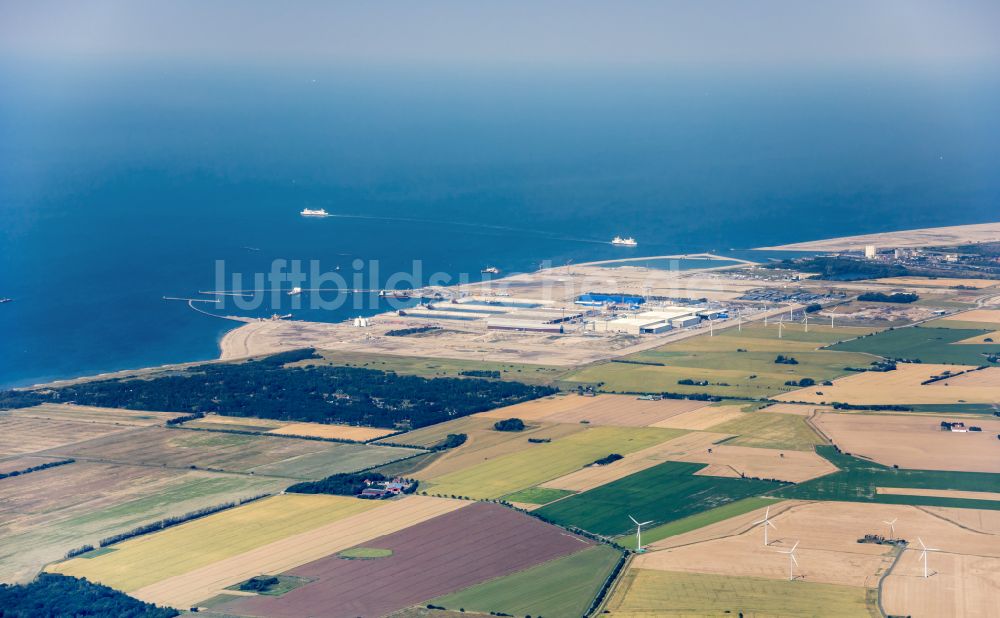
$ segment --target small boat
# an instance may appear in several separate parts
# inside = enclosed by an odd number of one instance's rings
[[[0,304],[11,302],[12,302],[13,299],[6,297],[2,297],[4,298],[0,298]]]
[[[617,246],[624,246],[633,247],[637,246],[637,241],[632,237],[624,237],[616,236],[612,239],[611,244]]]
[[[290,296],[300,295],[303,291],[301,287],[293,287],[287,294]]]
[[[378,294],[382,298],[405,299],[410,299],[411,295],[408,291],[402,290],[380,290]]]
[[[330,216],[328,212],[324,209],[311,209],[305,208],[299,213],[303,216],[308,217],[326,217]]]
[[[485,268],[483,268],[480,272],[483,274],[500,274],[500,270],[497,267],[493,266],[489,266]]]

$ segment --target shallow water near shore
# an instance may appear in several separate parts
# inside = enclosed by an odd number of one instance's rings
[[[762,80],[730,75],[411,75],[389,71],[364,75],[326,70],[224,71],[123,68],[96,74],[77,67],[0,67],[0,224],[0,295],[14,300],[0,305],[0,386],[21,385],[97,372],[217,357],[219,338],[237,323],[207,316],[162,296],[197,297],[199,291],[217,289],[217,260],[228,273],[269,273],[275,260],[315,260],[323,272],[354,275],[356,259],[364,262],[362,286],[378,288],[395,272],[413,273],[419,259],[422,278],[437,272],[479,280],[481,268],[494,265],[506,273],[532,271],[541,265],[708,251],[745,257],[749,248],[835,236],[996,220],[1000,183],[992,163],[1000,159],[998,82],[980,75],[935,78],[826,75],[778,75]],[[299,319],[335,321],[385,308],[377,299],[330,310],[297,309],[280,293],[279,302],[243,314],[291,313]],[[334,216],[317,220],[298,216],[301,208],[324,208]],[[635,236],[638,248],[613,247],[608,242],[614,235]],[[222,310],[204,305],[212,313],[238,313],[230,302]],[[371,261],[378,261],[379,277],[371,278]]]

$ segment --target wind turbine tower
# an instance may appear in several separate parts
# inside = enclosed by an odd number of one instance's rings
[[[883,521],[883,523],[888,525],[890,529],[890,540],[894,540],[895,538],[894,525],[899,518],[895,518],[890,521]]]
[[[652,523],[652,520],[644,522],[639,522],[633,517],[629,514],[629,518],[637,527],[637,531],[636,552],[642,552],[641,536],[641,532],[642,526]]]
[[[923,560],[923,570],[924,572],[923,577],[926,578],[928,577],[928,564],[927,560],[928,552],[940,551],[939,549],[931,548],[926,547],[926,546],[920,537],[918,537],[922,550],[922,552],[920,556]]]
[[[770,521],[769,516],[769,508],[768,506],[765,513],[765,517],[761,520],[754,522],[752,525],[762,524],[764,531],[764,539],[763,543],[765,547],[769,544],[768,537],[768,526],[776,529],[776,526]]]
[[[797,560],[795,557],[794,553],[800,541],[796,541],[796,542],[791,549],[786,551],[778,550],[779,553],[787,554],[789,557],[789,581],[794,580],[794,573],[793,566],[798,566]]]

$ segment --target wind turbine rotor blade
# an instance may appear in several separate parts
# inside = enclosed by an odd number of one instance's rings
[[[798,566],[798,562],[793,553],[790,553],[789,555],[793,563],[797,566]]]
[[[640,525],[638,521],[630,515],[629,514],[629,518],[634,524],[639,525]]]
[[[653,523],[653,520],[648,520],[650,521],[642,522],[641,524],[637,524],[643,526]]]
[[[918,540],[921,546],[924,550],[925,551],[928,549],[920,537],[918,537]]]
[[[794,552],[797,547],[799,543],[799,541],[796,541],[791,550],[788,550],[791,552],[789,553]]]
[[[765,523],[771,527],[772,528],[776,529],[776,526],[769,520],[765,520]]]

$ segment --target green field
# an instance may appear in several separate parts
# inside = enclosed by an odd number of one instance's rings
[[[809,582],[660,571],[641,569],[631,569],[624,575],[608,605],[611,615],[648,616],[763,616],[858,617],[879,616],[877,608],[866,600],[866,588]]]
[[[600,588],[622,556],[619,552],[606,545],[601,545],[530,568],[517,573],[496,579],[433,600],[428,603],[453,610],[460,610],[485,613],[500,612],[516,616],[530,615],[548,618],[578,618],[586,612]]]
[[[741,333],[732,327],[713,336],[702,335],[623,358],[627,360],[655,364],[646,365],[611,362],[603,362],[585,367],[566,376],[564,383],[601,383],[603,391],[624,392],[650,392],[705,393],[734,397],[766,398],[796,389],[784,384],[788,381],[811,378],[818,382],[846,375],[845,366],[867,366],[873,359],[869,355],[821,350],[821,346],[872,332],[872,328],[834,327],[811,324],[807,334],[800,323],[783,329],[783,338],[777,339],[777,325],[745,325]],[[778,364],[774,362],[778,354],[795,357],[799,364]],[[680,385],[678,380],[708,381],[709,385]]]
[[[641,427],[606,427],[589,427],[577,433],[556,439],[549,443],[532,444],[526,449],[504,455],[440,477],[420,486],[430,494],[463,496],[478,499],[497,498],[534,486],[577,470],[610,453],[626,454],[664,442],[685,433],[681,430]]]
[[[672,462],[666,462],[602,486],[564,499],[534,512],[558,524],[575,526],[600,535],[622,535],[634,530],[629,515],[641,521],[651,520],[657,525],[674,521],[742,499],[779,488],[780,484],[767,481],[694,475],[707,464]]]
[[[992,332],[988,330],[947,328],[929,328],[917,326],[883,331],[877,334],[834,345],[831,350],[868,353],[891,358],[899,358],[917,360],[926,363],[977,365],[987,364],[985,353],[1000,354],[1000,344],[956,344],[955,342]]]
[[[987,473],[896,469],[839,453],[834,446],[817,446],[816,451],[839,468],[838,472],[784,488],[772,494],[779,497],[812,500],[871,502],[1000,510],[1000,501],[887,494],[877,494],[876,487],[916,488],[992,492],[1000,492],[1000,474]]]
[[[727,504],[652,528],[643,530],[643,546],[669,537],[682,534],[761,508],[775,504],[781,500],[763,497],[750,497]],[[629,549],[636,549],[636,537],[632,534],[627,534],[616,538],[616,542]]]
[[[543,505],[576,493],[572,491],[556,489],[536,487],[532,487],[504,496],[503,499],[510,502],[516,502]]]
[[[735,434],[739,437],[724,442],[729,445],[788,450],[812,451],[815,446],[824,443],[823,439],[815,433],[807,423],[805,417],[789,414],[760,412],[745,413],[739,417],[709,428],[714,432]]]
[[[388,557],[393,555],[393,551],[388,549],[361,547],[357,547],[340,551],[337,556],[346,559],[375,559]]]
[[[311,359],[288,365],[293,366],[317,365],[350,366],[394,372],[407,375],[416,375],[427,378],[444,377],[463,377],[460,372],[474,370],[499,371],[502,379],[534,384],[548,384],[558,379],[567,372],[565,368],[525,363],[510,363],[457,359],[403,356],[357,352],[317,350],[323,359]]]

